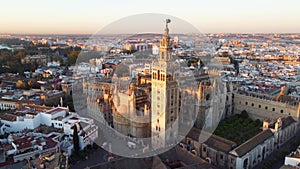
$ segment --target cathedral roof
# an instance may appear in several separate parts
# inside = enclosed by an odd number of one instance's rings
[[[205,136],[209,137],[204,143],[210,147],[214,148],[214,149],[223,151],[224,152],[228,152],[232,150],[236,145],[236,143],[218,136],[211,134],[201,130],[194,127],[192,127],[187,136],[188,137],[196,141],[199,141],[200,137],[200,133],[201,134],[205,137],[204,135],[207,135]]]
[[[204,143],[217,150],[220,150],[224,152],[228,152],[232,150],[236,145],[236,143],[231,141],[215,135],[213,135],[209,138]]]

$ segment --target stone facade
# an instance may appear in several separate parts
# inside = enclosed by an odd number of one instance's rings
[[[294,105],[292,105],[286,102],[272,101],[274,100],[265,99],[262,97],[250,96],[252,95],[248,94],[234,93],[234,112],[236,113],[240,113],[244,110],[248,112],[249,116],[254,119],[258,119],[263,120],[266,118],[271,119],[276,119],[280,117],[284,117],[291,116],[296,120],[299,121],[300,105],[299,103]]]
[[[276,149],[280,148],[284,143],[292,138],[296,134],[297,130],[297,122],[290,116],[283,118],[279,118],[276,120],[264,120],[262,128],[263,130],[259,133],[242,144],[238,145],[233,142],[217,136],[212,134],[213,135],[208,135],[207,140],[203,142],[199,142],[199,138],[200,134],[205,134],[205,132],[199,129],[193,128],[180,144],[181,147],[192,153],[197,155],[218,167],[219,168],[240,169],[242,168],[249,169],[254,167],[260,163],[272,153]]]

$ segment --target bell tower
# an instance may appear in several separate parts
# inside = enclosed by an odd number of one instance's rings
[[[151,97],[151,142],[152,148],[163,148],[171,144],[174,144],[176,141],[178,133],[178,125],[179,103],[179,92],[178,85],[175,79],[174,74],[176,69],[173,62],[171,58],[172,50],[172,44],[170,40],[168,24],[172,21],[170,19],[166,19],[166,26],[164,30],[164,34],[160,42],[160,48],[159,59],[152,61],[152,74]]]

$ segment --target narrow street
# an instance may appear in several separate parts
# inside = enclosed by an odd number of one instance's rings
[[[87,167],[96,165],[100,163],[106,162],[106,158],[108,154],[108,152],[101,148],[98,148],[100,149],[94,151],[90,154],[88,155],[88,159],[86,160],[81,160],[76,163],[77,164],[70,165],[70,169],[83,169]]]

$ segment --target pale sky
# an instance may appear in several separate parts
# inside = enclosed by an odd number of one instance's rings
[[[107,25],[122,18],[132,15],[147,13],[159,13],[174,16],[186,21],[193,25],[199,30],[204,33],[226,32],[237,33],[300,33],[300,0],[47,0],[2,0],[0,7],[0,33],[29,33],[33,34],[46,33],[62,34],[66,33],[71,34],[81,33],[82,34],[89,33],[89,34],[97,32]]]

